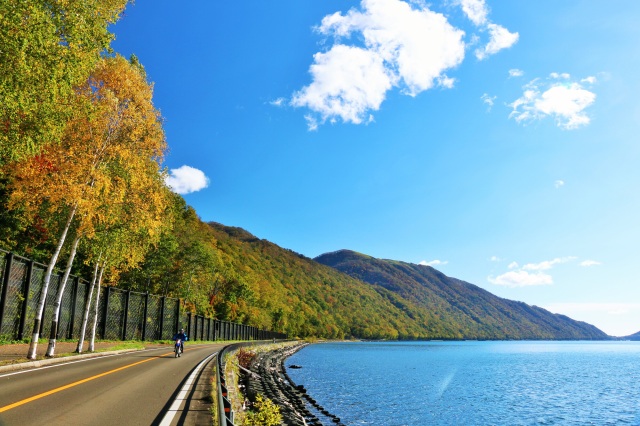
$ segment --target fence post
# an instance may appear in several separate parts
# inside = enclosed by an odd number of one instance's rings
[[[140,340],[145,341],[146,339],[147,317],[148,313],[148,306],[149,294],[147,290],[144,301],[143,319],[142,330],[142,339]]]
[[[191,336],[191,320],[192,314],[193,313],[189,312],[187,314],[187,336]],[[192,336],[192,337],[195,341],[195,337]]]
[[[164,318],[165,300],[165,296],[162,296],[161,299],[160,315],[159,322],[160,334],[159,339],[162,340],[163,338]]]
[[[20,320],[18,334],[17,339],[21,341],[24,337],[24,331],[28,309],[30,285],[32,277],[34,262],[32,259],[28,263],[27,273],[25,281],[23,283],[23,298],[24,298],[22,303]]]
[[[181,303],[179,298],[176,304],[176,309],[175,322],[172,333],[174,333],[178,331],[180,326],[180,307]]]
[[[126,336],[128,323],[129,309],[131,290],[129,289],[126,294],[124,310],[123,317],[123,324],[122,331],[121,340],[126,341]]]
[[[65,272],[59,271],[57,275],[58,276],[57,285],[56,287],[51,287],[45,298],[45,308],[42,314],[42,321],[40,322],[39,335],[44,337],[44,333],[45,319],[48,305],[50,304],[47,303],[50,297],[57,298],[57,291],[61,284],[64,273]],[[59,328],[56,332],[55,338],[58,339],[59,335]]]
[[[103,316],[103,321],[101,333],[102,339],[106,338],[107,323],[108,315],[108,311],[110,295],[110,291],[111,287],[107,286],[105,289],[104,307]],[[98,291],[100,291],[100,289],[98,286]],[[97,309],[99,309],[99,306],[97,306]]]
[[[72,302],[70,318],[70,323],[68,335],[68,339],[73,339],[73,333],[75,322],[76,312],[77,298],[79,283],[79,277],[75,277],[74,280],[72,290],[72,294],[71,298]]]
[[[0,330],[2,329],[2,325],[3,321],[7,298],[7,294],[9,283],[9,278],[13,260],[13,253],[7,253],[6,257],[5,268],[2,285],[2,289],[0,297]]]

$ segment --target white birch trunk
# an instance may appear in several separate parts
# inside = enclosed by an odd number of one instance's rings
[[[29,359],[35,359],[37,354],[37,348],[40,326],[43,316],[47,293],[53,271],[59,255],[64,244],[68,230],[69,230],[75,214],[77,206],[73,206],[68,219],[61,236],[59,242],[47,268],[47,270],[45,274],[43,287],[40,293],[36,317],[35,317],[32,337],[27,357]]]
[[[53,357],[55,353],[56,338],[58,331],[60,308],[62,299],[76,253],[79,242],[81,238],[80,234],[73,240],[71,251],[62,281],[59,285],[54,305],[54,309],[51,327],[50,337],[48,347],[45,356],[48,357]]]
[[[77,353],[82,353],[87,324],[88,324],[88,320],[94,289],[96,285],[98,273],[100,259],[99,257],[95,264],[92,282],[90,288],[86,306],[85,307],[84,312],[79,341],[76,350]]]
[[[97,323],[99,311],[99,304],[100,288],[102,280],[103,274],[106,264],[106,262],[103,262],[100,272],[97,286],[98,290],[96,297],[95,312],[93,323],[91,336],[89,345],[88,350],[89,352],[93,352],[95,347],[95,339]]]

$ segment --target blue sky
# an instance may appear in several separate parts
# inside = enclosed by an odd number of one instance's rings
[[[348,1],[320,0],[235,1],[231,2],[136,0],[115,28],[114,51],[124,55],[137,54],[155,85],[155,102],[163,115],[170,148],[164,164],[171,170],[170,185],[194,207],[202,219],[242,227],[257,236],[310,257],[347,248],[381,258],[429,264],[449,275],[478,285],[497,295],[536,305],[592,323],[611,335],[625,335],[640,331],[640,289],[638,278],[640,231],[640,103],[640,25],[640,2],[548,1],[443,0],[430,2],[391,0]]]

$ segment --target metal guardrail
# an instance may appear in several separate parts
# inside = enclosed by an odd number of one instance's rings
[[[228,392],[224,375],[223,354],[228,347],[224,347],[217,355],[216,381],[217,387],[218,413],[218,426],[234,426],[234,414],[231,406],[231,402],[228,396]]]

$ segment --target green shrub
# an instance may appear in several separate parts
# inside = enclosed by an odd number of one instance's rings
[[[279,426],[282,422],[282,417],[280,413],[280,408],[269,399],[259,394],[256,398],[252,411],[248,412],[243,423],[243,426]]]

